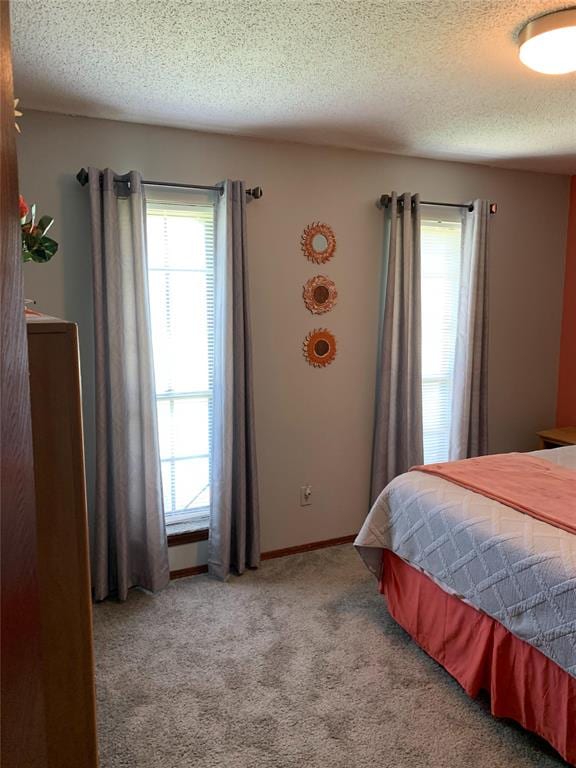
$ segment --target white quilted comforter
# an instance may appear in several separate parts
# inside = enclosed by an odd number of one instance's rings
[[[497,620],[515,635],[538,649],[576,678],[576,536],[440,478],[420,472],[409,472],[396,478],[384,489],[371,510],[355,542],[366,564],[375,575],[379,575],[382,548],[389,549],[431,577],[446,591],[458,596]],[[576,446],[534,452],[533,455],[576,470]]]

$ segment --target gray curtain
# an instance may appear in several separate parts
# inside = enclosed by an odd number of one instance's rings
[[[133,171],[115,182],[115,173],[108,169],[103,172],[90,167],[89,176],[92,234],[95,338],[96,418],[96,487],[93,555],[92,559],[94,598],[101,600],[113,594],[123,601],[130,587],[138,586],[154,591],[166,585],[169,579],[168,555],[164,519],[157,428],[146,265],[144,201],[140,175]]]
[[[383,295],[383,314],[379,343],[375,423],[372,465],[371,499],[375,500],[389,481],[412,466],[423,463],[422,393],[421,368],[421,290],[420,267],[420,202],[418,196],[392,194],[391,201],[385,212],[385,237]]]
[[[464,211],[462,226],[462,256],[457,339],[455,352],[454,383],[449,451],[449,458],[453,460],[482,455],[488,451],[487,409],[488,339],[488,318],[487,261],[489,214],[489,201],[475,199],[472,212]]]
[[[215,301],[215,373],[213,393],[213,414],[211,498],[211,511],[208,567],[211,576],[225,580],[232,570],[240,575],[246,568],[257,567],[260,562],[259,502],[256,458],[247,264],[246,199],[244,182],[227,180],[216,211]]]

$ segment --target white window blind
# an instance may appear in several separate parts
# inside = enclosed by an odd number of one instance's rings
[[[147,237],[149,292],[165,517],[167,525],[186,523],[189,529],[208,527],[210,500],[210,452],[214,358],[214,205],[156,201],[147,196]]]
[[[424,457],[425,463],[448,461],[450,427],[451,421],[454,363],[457,330],[460,274],[461,223],[457,221],[442,221],[423,219],[421,226],[422,333],[422,378]]]

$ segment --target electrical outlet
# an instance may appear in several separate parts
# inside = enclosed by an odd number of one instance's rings
[[[305,485],[300,488],[300,506],[307,506],[312,504],[312,485]]]

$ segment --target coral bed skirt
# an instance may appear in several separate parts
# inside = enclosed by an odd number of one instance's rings
[[[489,692],[493,716],[515,720],[528,730],[536,733],[545,739],[571,764],[576,766],[576,680],[536,649],[513,635],[497,621],[454,596],[445,592],[428,577],[391,552],[384,550],[380,590],[385,595],[390,613],[421,647],[451,674],[472,698],[482,690]]]

